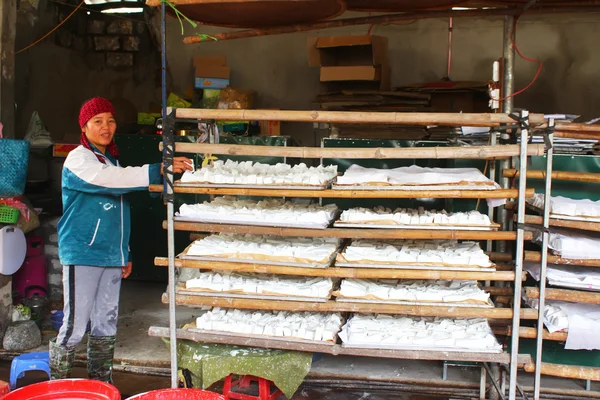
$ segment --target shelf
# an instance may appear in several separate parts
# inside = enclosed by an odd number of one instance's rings
[[[185,187],[180,186],[176,183],[174,187],[174,193],[185,193],[205,195],[219,195],[223,196],[228,195],[270,197],[328,198],[414,198],[491,199],[518,198],[518,189],[479,190],[432,190],[418,191],[396,190],[334,190],[330,189],[320,190],[300,190],[278,189],[228,188]],[[164,189],[163,185],[154,184],[149,186],[149,192],[162,193]],[[535,194],[534,189],[527,189],[526,193],[526,197],[531,197]]]
[[[333,228],[323,229],[288,228],[261,226],[218,224],[196,222],[174,221],[174,230],[197,232],[212,232],[246,234],[285,236],[314,237],[331,237],[361,239],[445,239],[468,240],[516,240],[517,232],[489,231],[449,230],[445,231],[439,230],[416,230],[370,229],[366,228],[362,229]],[[533,235],[529,232],[525,232],[525,240],[531,240]],[[163,221],[163,228],[167,230],[167,221]]]
[[[503,159],[520,156],[520,145],[479,146],[457,147],[421,147],[369,148],[334,148],[312,147],[265,146],[249,145],[222,144],[179,142],[175,143],[175,152],[182,153],[203,153],[215,155],[240,156],[267,156],[271,157],[312,158],[373,159]],[[544,144],[534,144],[527,147],[527,156],[542,156],[544,152]],[[162,141],[158,148],[162,151]]]
[[[382,268],[345,268],[338,267],[322,268],[295,267],[259,264],[213,261],[204,261],[185,259],[175,259],[175,267],[222,271],[231,271],[247,273],[254,273],[301,276],[328,277],[363,279],[422,279],[465,280],[513,281],[516,274],[512,271],[479,272],[475,271],[451,271],[429,270],[417,270]],[[168,267],[168,257],[155,257],[155,266]],[[527,275],[523,273],[523,281]]]
[[[600,267],[600,259],[567,259],[559,257],[554,255],[548,254],[548,258],[547,260],[548,264],[567,265],[577,266],[592,267]],[[525,251],[525,261],[537,262],[541,262],[541,253],[532,251]]]
[[[591,292],[574,290],[560,289],[547,288],[545,297],[546,301],[550,300],[572,302],[577,303],[596,304],[600,304],[600,292]],[[525,287],[524,292],[525,296],[530,299],[539,299],[539,288],[535,287]]]
[[[590,183],[600,183],[600,173],[589,173],[587,172],[583,173],[559,171],[552,171],[552,180],[572,181]],[[541,170],[527,170],[527,179],[545,179],[546,172]],[[505,169],[503,172],[503,176],[507,178],[516,178],[520,177],[520,173],[515,169]]]
[[[203,306],[229,308],[264,310],[291,311],[298,312],[304,311],[321,312],[344,312],[367,313],[398,314],[415,316],[434,317],[471,318],[478,317],[492,319],[511,319],[514,311],[509,308],[492,308],[494,309],[445,306],[415,306],[369,303],[353,303],[330,301],[319,303],[273,300],[241,299],[186,295],[177,294],[175,299],[177,305],[181,305],[199,307]],[[521,319],[537,319],[537,310],[531,309],[521,309]],[[168,303],[168,296],[163,293],[162,302]]]
[[[550,218],[549,223],[550,226],[567,228],[583,230],[600,232],[600,222],[595,222],[579,221],[569,220],[557,218]],[[525,224],[543,225],[543,217],[534,215],[525,215]]]
[[[499,126],[504,124],[513,125],[518,123],[506,113],[472,113],[394,112],[356,112],[309,110],[282,110],[216,109],[178,108],[175,111],[175,117],[182,119],[206,120],[261,121],[274,121],[338,123],[385,124],[428,126],[432,125],[443,126],[482,126],[486,127]],[[546,122],[543,114],[532,114],[528,116],[530,127],[543,126]]]
[[[255,347],[329,354],[338,356],[356,356],[380,358],[445,361],[459,361],[505,363],[510,363],[510,353],[478,353],[414,350],[389,350],[345,348],[340,345],[290,343],[268,339],[248,338],[236,337],[212,334],[193,332],[177,329],[177,339],[189,340],[197,342],[210,343]],[[148,335],[154,337],[169,338],[169,328],[151,326]],[[519,355],[517,363],[521,367],[531,362],[531,355]]]

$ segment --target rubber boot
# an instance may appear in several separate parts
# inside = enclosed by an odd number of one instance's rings
[[[68,379],[70,376],[75,355],[75,346],[61,346],[56,343],[56,338],[52,338],[49,343],[49,355],[51,379]]]
[[[113,361],[116,338],[115,336],[96,336],[88,335],[88,377],[91,379],[107,382],[112,384],[112,377]]]

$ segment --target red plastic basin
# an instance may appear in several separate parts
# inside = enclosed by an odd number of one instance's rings
[[[129,398],[126,400],[228,400],[228,398],[220,394],[213,392],[197,389],[162,389],[139,394]]]
[[[98,381],[85,379],[65,379],[42,382],[30,385],[13,391],[2,397],[2,400],[120,400],[121,396],[119,390],[110,384]]]

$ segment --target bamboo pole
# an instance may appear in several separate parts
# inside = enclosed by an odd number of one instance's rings
[[[568,259],[562,258],[558,256],[552,255],[548,255],[548,263],[552,264],[567,265],[581,266],[588,267],[600,267],[600,260],[594,259]],[[533,262],[541,262],[541,253],[532,251],[525,251],[525,260]]]
[[[600,381],[600,368],[568,365],[549,363],[542,362],[541,365],[541,374],[546,375],[574,379],[587,380]],[[535,372],[536,367],[533,362],[525,365],[525,371],[530,373]]]
[[[567,340],[568,332],[557,332],[551,333],[547,330],[543,330],[543,339],[546,340],[558,341],[563,342]],[[524,327],[520,327],[519,332],[519,337],[523,338],[534,339],[537,337],[537,332],[536,328]],[[512,336],[512,327],[492,327],[494,334],[508,336]]]
[[[359,112],[304,110],[261,110],[239,109],[214,109],[176,108],[176,117],[182,119],[205,120],[232,120],[275,121],[343,123],[358,123],[412,125],[425,126],[433,125],[452,126],[498,126],[502,124],[514,124],[515,122],[508,114],[472,113],[412,113],[390,112]],[[530,119],[532,126],[543,124],[545,120],[543,114],[531,114]]]
[[[175,229],[194,232],[217,232],[262,235],[287,236],[322,237],[356,238],[373,239],[444,239],[467,240],[516,240],[516,232],[493,231],[443,230],[420,230],[388,229],[355,229],[337,228],[321,229],[287,228],[261,226],[218,224],[195,222],[175,221]],[[526,240],[530,240],[532,236],[530,232],[526,232]]]
[[[557,289],[547,289],[545,299],[550,300],[563,301],[570,302],[592,304],[600,304],[600,293],[594,292],[588,292],[575,290]],[[527,287],[525,291],[526,298],[535,299],[539,298],[539,288],[535,287]]]
[[[330,277],[356,279],[422,279],[445,280],[470,280],[493,281],[513,281],[515,276],[514,272],[508,271],[483,271],[455,271],[433,270],[418,270],[387,268],[354,268],[339,267],[321,268],[297,267],[215,261],[205,261],[177,258],[175,267],[184,268],[192,268],[205,270],[228,271],[251,273],[301,276]],[[155,266],[165,267],[168,259],[160,256],[154,259]]]
[[[512,254],[508,253],[492,252],[486,252],[490,258],[492,260],[497,261],[512,262],[513,258]]]
[[[195,143],[177,142],[175,152],[200,153],[219,155],[270,156],[301,158],[332,158],[355,159],[401,159],[405,158],[420,159],[491,159],[510,158],[519,154],[519,145],[485,146],[455,147],[431,147],[415,148],[411,147],[395,148],[336,148],[272,146]],[[533,144],[528,146],[528,156],[540,156],[544,154],[544,146],[540,144]],[[162,142],[159,146],[159,150],[162,151]]]
[[[590,124],[574,123],[562,122],[558,121],[555,125],[556,132],[591,132],[600,133],[600,124]],[[600,138],[600,136],[596,136],[596,138]],[[571,137],[570,135],[565,137]]]
[[[176,299],[177,305],[196,306],[208,306],[226,308],[283,311],[341,312],[397,314],[416,316],[463,318],[475,318],[479,317],[491,319],[505,319],[512,318],[513,310],[509,308],[486,308],[443,306],[420,306],[374,303],[354,303],[330,301],[324,302],[310,302],[274,300],[242,299],[188,295],[177,294]],[[522,309],[521,314],[521,319],[537,319],[537,311],[533,309]],[[163,303],[168,300],[166,293],[163,297]]]
[[[266,197],[292,197],[315,198],[426,198],[501,199],[518,197],[518,189],[479,190],[375,190],[333,190],[329,189],[323,190],[299,189],[277,189],[276,186],[272,189],[242,188],[205,187],[181,186],[176,182],[174,188],[175,193],[182,193],[201,194],[223,196],[228,195]],[[156,184],[149,186],[149,192],[162,193],[164,186]],[[534,189],[528,189],[526,193],[528,197],[534,196]]]
[[[552,180],[560,180],[581,182],[594,183],[600,183],[600,173],[579,172],[553,171],[552,176]],[[527,179],[545,179],[545,171],[539,170],[527,170]],[[514,169],[505,169],[503,172],[503,176],[509,178],[516,178],[520,177],[520,172]]]
[[[600,140],[600,132],[582,132],[560,131],[556,131],[554,135],[556,139],[557,138],[583,139],[588,140]]]
[[[550,226],[560,227],[583,230],[593,231],[600,232],[600,222],[577,221],[573,220],[569,220],[558,218],[552,217],[550,220]],[[543,217],[539,216],[531,215],[525,215],[525,223],[530,224],[541,225],[543,222]]]

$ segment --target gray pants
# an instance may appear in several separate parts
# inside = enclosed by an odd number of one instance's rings
[[[121,267],[63,266],[64,308],[64,319],[58,335],[56,343],[62,346],[75,346],[81,341],[86,332],[87,324],[91,319],[91,335],[96,336],[115,336],[117,331],[118,308],[122,271]]]

